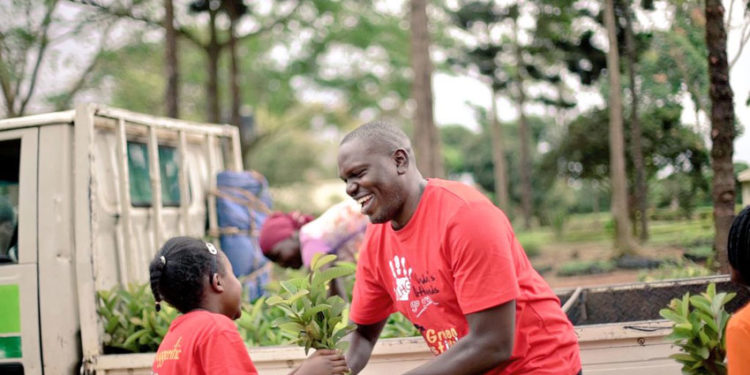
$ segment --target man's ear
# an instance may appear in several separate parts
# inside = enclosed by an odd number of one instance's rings
[[[210,280],[211,288],[217,293],[222,293],[224,290],[223,281],[220,276],[219,273],[215,273],[211,275]]]
[[[396,165],[398,175],[402,175],[407,172],[410,160],[407,152],[403,149],[397,149],[393,154],[393,159]]]

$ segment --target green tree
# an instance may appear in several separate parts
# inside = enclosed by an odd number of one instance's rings
[[[59,68],[60,62],[57,57],[63,50],[62,43],[67,42],[72,43],[83,40],[93,44],[96,48],[87,59],[79,59],[75,62],[84,66],[72,75],[72,79],[62,79],[56,74],[57,86],[65,86],[57,91],[51,92],[47,90],[46,95],[55,109],[67,109],[72,101],[73,97],[88,85],[93,70],[99,60],[106,52],[107,42],[113,23],[98,17],[76,14],[67,17],[61,10],[60,0],[29,1],[14,0],[0,3],[0,18],[4,19],[0,27],[0,87],[3,97],[2,109],[6,117],[13,117],[25,115],[34,101],[39,88],[46,85],[39,81],[43,78],[41,72],[46,68],[55,70]]]
[[[440,148],[439,134],[434,122],[432,84],[432,75],[433,67],[430,55],[430,40],[428,28],[427,0],[410,0],[409,20],[411,32],[411,62],[413,78],[412,87],[413,96],[416,106],[413,123],[414,129],[415,151],[419,168],[425,176],[434,177],[443,177],[444,173]]]
[[[605,0],[605,8],[604,17],[609,43],[609,50],[607,54],[607,73],[609,78],[610,90],[608,99],[610,112],[609,125],[611,185],[612,201],[612,212],[615,223],[615,245],[618,255],[625,255],[633,252],[635,248],[631,235],[631,224],[627,209],[627,183],[625,175],[625,156],[623,128],[622,106],[620,78],[620,65],[614,11],[614,0]]]
[[[711,130],[712,148],[711,152],[713,175],[713,194],[715,234],[714,249],[717,253],[721,271],[725,273],[729,271],[726,248],[729,230],[731,223],[734,218],[735,196],[735,186],[732,160],[733,154],[733,142],[735,135],[735,123],[733,103],[733,94],[729,80],[729,71],[726,47],[726,31],[724,25],[724,9],[720,0],[706,0],[705,5],[706,29],[705,37],[708,50],[708,66],[710,81],[711,115]]]

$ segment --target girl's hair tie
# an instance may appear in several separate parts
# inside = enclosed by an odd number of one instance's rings
[[[215,246],[211,243],[209,242],[207,242],[205,243],[209,253],[213,254],[211,255],[216,255],[218,251],[217,250]]]
[[[166,266],[166,261],[167,263],[165,256],[161,255],[163,256],[160,256],[160,260],[162,264],[162,265]]]

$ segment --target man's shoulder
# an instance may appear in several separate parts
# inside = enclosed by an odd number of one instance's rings
[[[455,181],[436,179],[430,179],[428,186],[430,190],[429,199],[429,209],[439,209],[442,214],[460,217],[461,213],[470,215],[472,210],[481,207],[496,209],[494,205],[488,198],[475,188],[464,183]]]

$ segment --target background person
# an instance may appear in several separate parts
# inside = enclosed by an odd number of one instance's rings
[[[436,179],[425,180],[417,168],[409,140],[401,130],[387,124],[375,122],[364,125],[349,133],[341,142],[338,157],[339,176],[346,182],[346,193],[356,200],[370,220],[358,261],[350,319],[357,324],[347,356],[347,362],[355,375],[363,369],[389,315],[395,311],[402,312],[419,330],[436,358],[406,373],[435,375],[500,374],[572,375],[580,373],[581,365],[577,339],[573,327],[561,309],[560,301],[541,277],[532,267],[504,214],[479,192],[461,183]]]
[[[262,227],[259,237],[259,244],[265,256],[285,268],[299,268],[303,266],[309,268],[315,254],[336,254],[339,261],[356,262],[358,250],[362,242],[368,221],[367,216],[361,213],[359,205],[355,201],[347,200],[331,207],[314,220],[309,216],[296,213],[277,213],[268,218]],[[331,283],[331,294],[338,294],[346,299],[344,287],[336,279]]]

